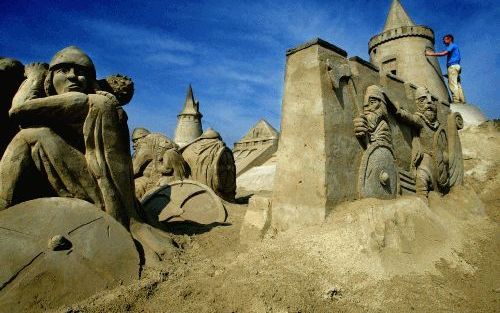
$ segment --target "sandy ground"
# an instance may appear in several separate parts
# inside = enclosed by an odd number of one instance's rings
[[[177,253],[166,260],[156,269],[145,269],[141,279],[134,284],[117,288],[68,307],[60,308],[59,312],[500,312],[500,233],[498,225],[500,221],[500,136],[498,125],[491,123],[465,130],[461,134],[467,172],[465,187],[459,188],[446,197],[431,195],[428,205],[414,196],[391,201],[367,199],[342,205],[322,225],[276,234],[271,232],[264,240],[243,248],[239,243],[239,232],[246,208],[246,204],[228,204],[230,219],[228,225],[211,228],[178,227],[172,230],[174,239],[180,247]]]

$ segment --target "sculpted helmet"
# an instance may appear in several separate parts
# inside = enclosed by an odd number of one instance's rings
[[[85,54],[82,50],[75,46],[70,46],[61,50],[55,54],[51,61],[49,65],[49,71],[61,64],[71,64],[78,65],[88,70],[91,78],[95,79],[96,75],[95,67],[92,61],[89,56]]]
[[[385,105],[386,103],[383,89],[380,86],[376,85],[372,85],[368,87],[367,87],[365,95],[364,104],[366,105],[368,102],[370,97],[372,97],[378,99],[384,103]]]
[[[430,94],[429,90],[425,87],[418,87],[415,92],[415,99],[418,99],[425,96],[426,97],[430,95]]]
[[[92,61],[89,56],[76,46],[70,46],[61,50],[55,54],[51,61],[49,65],[49,73],[45,82],[45,90],[48,95],[52,95],[56,94],[52,84],[53,70],[62,64],[70,64],[77,65],[87,70],[87,72],[89,75],[89,86],[93,87],[95,83],[96,77],[96,72],[95,67]]]
[[[150,134],[150,130],[149,132],[147,129],[140,127],[134,129],[132,135],[132,141],[143,138]]]

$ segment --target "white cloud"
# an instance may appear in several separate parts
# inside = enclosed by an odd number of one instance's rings
[[[91,32],[95,35],[105,38],[110,41],[117,42],[121,45],[132,46],[142,49],[145,51],[172,51],[189,52],[191,53],[195,51],[195,46],[191,43],[187,41],[174,38],[168,35],[169,32],[159,29],[125,25],[120,23],[94,19],[85,19],[84,23]]]
[[[168,65],[170,64],[182,66],[188,66],[193,65],[194,61],[192,57],[187,54],[176,54],[169,52],[155,52],[145,56],[144,60],[150,63],[161,65]]]

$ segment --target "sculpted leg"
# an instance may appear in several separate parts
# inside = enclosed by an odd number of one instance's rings
[[[20,190],[23,180],[29,180],[32,174],[40,174],[45,177],[49,188],[53,191],[54,195],[77,198],[88,201],[102,208],[101,198],[95,182],[87,167],[84,155],[66,142],[49,128],[29,128],[19,132],[8,147],[4,157],[0,164],[0,178],[2,182],[0,188],[0,196],[4,207],[16,204],[15,196]],[[30,198],[37,198],[33,188],[39,188],[39,186],[29,188],[20,192],[34,196]]]
[[[23,170],[30,167],[31,162],[31,150],[29,144],[19,136],[16,136],[12,141],[6,150],[4,155],[0,163],[0,211],[14,204],[13,202],[14,194],[17,188],[16,187],[21,183]]]
[[[420,196],[427,197],[429,191],[428,180],[427,180],[425,171],[421,170],[422,169],[417,169],[416,180],[416,194]]]

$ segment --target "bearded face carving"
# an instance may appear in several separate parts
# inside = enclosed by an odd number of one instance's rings
[[[353,120],[355,132],[356,136],[362,140],[367,141],[367,145],[376,142],[382,142],[391,145],[392,140],[391,137],[391,131],[388,122],[388,114],[384,92],[382,90],[379,86],[374,85],[367,87],[363,108],[363,112]]]

